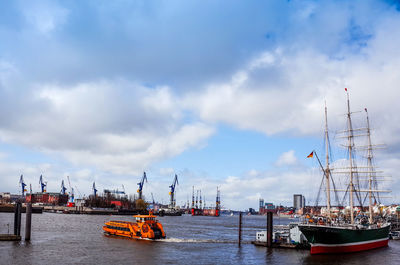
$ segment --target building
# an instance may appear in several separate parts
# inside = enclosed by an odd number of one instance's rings
[[[299,210],[305,206],[305,197],[303,195],[299,194],[294,194],[293,197],[293,208],[295,208],[295,210]]]
[[[270,211],[274,211],[275,209],[275,207],[273,203],[270,203],[266,202],[265,205],[265,207],[264,207],[267,212]]]
[[[264,214],[265,210],[264,203],[264,199],[261,199],[260,197],[259,202],[259,214]]]
[[[266,212],[271,212],[276,213],[276,208],[273,203],[265,202],[264,204],[264,199],[260,199],[259,202],[259,214],[262,215],[268,213]]]
[[[65,205],[68,201],[68,195],[64,195],[59,193],[55,193],[39,192],[37,193],[27,193],[26,196],[26,202],[29,203],[41,203],[51,205]]]
[[[19,201],[23,201],[24,198],[20,195],[16,194],[12,194],[8,192],[0,192],[0,203],[4,203],[5,204],[14,202]]]

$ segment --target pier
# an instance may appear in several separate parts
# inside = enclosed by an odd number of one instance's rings
[[[20,241],[21,239],[21,233],[22,211],[22,203],[18,201],[15,205],[14,210],[14,229],[13,234],[7,233],[9,234],[0,234],[0,241]],[[31,235],[32,205],[27,203],[26,208],[26,217],[25,236],[25,240],[29,242]]]

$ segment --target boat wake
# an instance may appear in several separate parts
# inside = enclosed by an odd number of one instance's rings
[[[192,239],[174,238],[165,238],[167,239],[163,239],[153,240],[156,241],[161,242],[180,243],[229,243],[234,244],[232,243],[237,243],[237,241],[222,240],[206,239]]]

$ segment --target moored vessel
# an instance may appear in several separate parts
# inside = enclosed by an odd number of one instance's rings
[[[340,225],[336,226],[330,225],[327,226],[315,224],[302,224],[298,227],[311,245],[311,254],[332,253],[340,253],[355,252],[377,248],[387,246],[389,239],[388,237],[389,233],[390,225],[386,224],[380,227],[376,225],[369,225],[365,226],[361,225]]]
[[[137,222],[121,221],[112,221],[106,222],[103,228],[105,234],[137,239],[161,239],[166,237],[162,224],[157,221],[155,216],[151,212],[147,215],[138,215],[134,216]]]
[[[377,176],[372,161],[373,156],[368,114],[367,109],[365,109],[367,116],[367,124],[366,128],[353,128],[351,117],[352,113],[350,109],[349,95],[347,92],[347,128],[342,132],[346,134],[343,138],[348,139],[345,145],[348,156],[346,166],[342,168],[330,168],[329,161],[329,142],[327,120],[327,109],[325,106],[325,132],[326,154],[326,164],[324,169],[315,151],[312,152],[308,157],[315,155],[324,174],[323,179],[325,185],[327,208],[326,215],[317,222],[303,224],[299,224],[299,228],[311,245],[311,254],[357,252],[387,246],[389,239],[390,224],[378,219],[374,218],[372,209],[373,205],[373,201],[379,200],[379,194],[383,192],[391,192],[377,188],[377,180],[382,180],[383,176]],[[331,191],[335,191],[335,197],[337,191],[342,192],[349,196],[349,220],[346,215],[339,218],[333,217],[331,209],[330,195]],[[367,166],[359,166],[356,162],[355,152],[356,148],[354,138],[360,136],[367,136],[368,144],[363,149],[368,151],[366,155],[367,161]],[[369,203],[368,212],[369,218],[358,221],[354,213],[354,200],[357,199],[361,209],[363,209],[361,197],[367,198],[367,196],[361,196],[362,193],[367,194],[369,199]],[[331,175],[333,171],[338,174],[346,175],[348,183],[346,189],[337,189]],[[365,134],[359,133],[365,130]],[[333,189],[329,188],[332,183]]]

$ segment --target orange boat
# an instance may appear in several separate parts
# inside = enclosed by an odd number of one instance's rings
[[[131,238],[138,239],[160,239],[166,237],[162,224],[157,221],[152,213],[148,215],[139,215],[133,216],[136,218],[136,222],[122,221],[112,221],[106,222],[103,228],[105,234],[109,235],[113,235]]]

